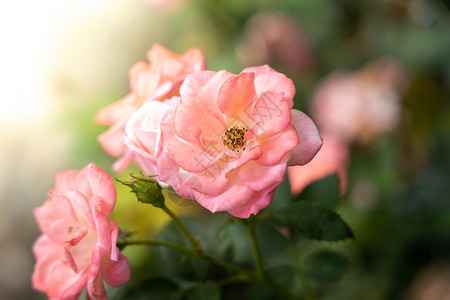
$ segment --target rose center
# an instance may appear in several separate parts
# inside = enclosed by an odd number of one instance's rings
[[[245,146],[248,140],[244,137],[245,133],[249,130],[243,127],[231,127],[231,128],[225,131],[222,137],[223,144],[230,150],[239,152],[243,150],[245,150]]]

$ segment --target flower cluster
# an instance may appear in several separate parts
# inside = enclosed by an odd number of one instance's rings
[[[130,162],[136,153],[132,151],[124,145],[125,127],[131,115],[146,103],[153,102],[159,102],[164,103],[173,96],[179,96],[179,91],[181,84],[188,73],[203,70],[205,65],[203,53],[198,49],[191,49],[182,55],[175,54],[158,44],[156,44],[148,51],[147,56],[149,63],[143,62],[139,62],[132,66],[129,72],[131,92],[123,98],[98,112],[95,120],[98,124],[110,126],[109,129],[99,136],[99,142],[107,153],[116,157],[122,157],[114,164],[114,170],[118,172],[122,171]],[[154,130],[143,133],[135,133],[139,135],[145,135],[150,139],[156,139]],[[165,105],[155,103],[152,105],[161,106]],[[139,154],[134,157],[139,160]],[[158,118],[158,113],[155,113],[155,117]],[[149,153],[155,154],[150,149]],[[150,173],[154,173],[153,169]]]
[[[118,228],[115,222],[108,220],[116,201],[116,192],[114,184],[108,174],[94,164],[90,164],[80,171],[69,170],[61,171],[57,176],[54,189],[48,192],[50,197],[42,206],[35,209],[35,217],[43,234],[37,239],[33,247],[34,254],[37,260],[32,277],[33,288],[45,292],[50,299],[76,299],[86,285],[88,298],[95,299],[107,299],[103,281],[109,285],[115,287],[127,282],[130,277],[130,268],[127,258],[117,249]]]
[[[204,58],[201,51],[193,48],[181,56],[156,44],[148,53],[149,63],[139,62],[130,69],[131,92],[122,99],[101,110],[95,118],[98,123],[111,126],[99,138],[101,145],[112,156],[120,157],[113,167],[116,172],[122,170],[133,160],[149,175],[153,175],[160,184],[171,186],[182,197],[193,199],[212,212],[225,211],[239,218],[248,218],[270,204],[277,188],[284,179],[287,166],[307,164],[321,148],[322,140],[313,121],[303,113],[293,108],[295,87],[290,79],[266,65],[244,69],[239,75],[223,70],[219,72],[204,70]],[[114,184],[106,172],[91,164],[80,171],[65,170],[58,174],[54,190],[50,191],[50,198],[34,212],[43,235],[34,244],[34,253],[37,260],[32,278],[34,287],[44,292],[51,298],[75,299],[86,285],[88,298],[106,299],[103,279],[111,286],[118,286],[130,279],[129,260],[117,249],[118,228],[115,222],[108,220],[117,198]],[[141,202],[143,192],[148,202],[167,211],[162,194],[155,198],[151,191],[150,180],[130,182]],[[195,240],[190,236],[191,245],[197,246]],[[152,182],[160,189],[158,183]]]
[[[149,68],[155,70],[144,77],[147,81],[139,80],[138,88],[146,91],[145,97],[136,92],[132,93],[133,102],[126,97],[105,110],[113,115],[112,108],[119,107],[123,111],[129,112],[135,110],[131,115],[121,115],[120,121],[113,126],[125,127],[125,132],[111,128],[99,138],[107,150],[109,142],[105,142],[111,131],[116,133],[111,144],[118,145],[121,138],[129,157],[134,156],[139,166],[150,175],[157,175],[158,180],[170,186],[181,196],[195,200],[210,211],[227,211],[236,217],[246,218],[270,204],[276,189],[283,180],[287,165],[303,165],[309,162],[321,148],[322,140],[314,123],[303,113],[292,108],[295,89],[293,82],[285,76],[266,65],[248,68],[236,75],[224,70],[220,72],[195,70],[194,66],[203,66],[202,54],[190,55],[189,64],[185,57],[171,55],[171,60],[153,61]],[[167,76],[165,81],[158,82],[154,79],[163,77],[163,70],[185,65],[182,72],[177,72],[177,76]],[[161,96],[162,86],[168,86],[173,89]],[[97,121],[106,113],[103,109],[98,115]],[[156,50],[152,48],[149,57]],[[156,51],[164,51],[159,46]],[[145,104],[138,107],[137,102]],[[130,74],[135,74],[135,67]],[[152,66],[157,63],[158,68]]]

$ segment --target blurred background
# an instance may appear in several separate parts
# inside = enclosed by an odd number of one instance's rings
[[[155,42],[181,54],[191,47],[199,47],[205,52],[208,70],[225,69],[238,74],[246,66],[267,64],[290,77],[298,88],[294,107],[310,113],[321,88],[331,74],[350,74],[359,78],[371,74],[371,66],[381,59],[395,61],[394,71],[385,73],[375,68],[378,80],[365,94],[380,93],[382,99],[395,97],[395,113],[383,107],[347,146],[349,151],[347,191],[341,199],[333,200],[324,190],[336,191],[337,179],[333,174],[315,182],[297,197],[316,199],[336,208],[353,229],[357,239],[337,244],[350,263],[347,273],[339,282],[323,285],[311,285],[312,299],[450,299],[450,3],[445,0],[352,1],[348,0],[246,0],[176,0],[77,0],[43,0],[37,1],[6,2],[0,5],[0,30],[3,43],[0,49],[0,142],[0,300],[44,298],[42,294],[32,291],[30,280],[34,259],[30,249],[39,233],[31,210],[44,202],[58,172],[63,169],[80,169],[92,161],[114,176],[122,177],[129,173],[113,174],[111,166],[115,160],[104,153],[96,139],[106,128],[95,124],[93,120],[98,110],[126,95],[129,91],[128,69],[137,61],[146,60],[146,52]],[[119,186],[119,200],[113,218],[128,230],[157,231],[164,223],[166,218],[130,203],[129,192]],[[190,201],[174,203],[180,214],[206,214]],[[339,90],[339,85],[332,95],[342,94],[343,104],[348,94]],[[388,124],[382,123],[387,113],[392,115]],[[286,194],[277,193],[274,203]],[[290,189],[288,181],[279,188]]]

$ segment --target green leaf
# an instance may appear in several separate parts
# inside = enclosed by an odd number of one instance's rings
[[[313,201],[320,204],[329,209],[334,209],[339,201],[340,198],[339,193],[339,177],[335,174],[333,174],[313,182],[306,187],[297,198],[314,200]]]
[[[304,272],[306,276],[312,279],[322,282],[326,283],[330,283],[335,282],[341,279],[347,270],[349,265],[348,259],[342,254],[331,250],[322,249],[315,252],[309,255],[305,258],[304,267]]]
[[[257,240],[261,250],[262,255],[265,257],[269,257],[274,256],[280,253],[286,249],[289,245],[287,238],[278,230],[266,222],[262,221],[257,223],[255,227],[256,231]]]
[[[221,299],[220,288],[218,284],[211,281],[207,281],[207,282],[196,285],[195,287],[191,289],[185,294],[183,299],[190,300],[219,300]]]
[[[280,225],[288,226],[298,231],[302,234],[312,239],[328,241],[337,241],[355,237],[349,226],[345,223],[337,213],[318,204],[304,201],[297,201],[282,209],[271,213],[272,219],[274,221]]]

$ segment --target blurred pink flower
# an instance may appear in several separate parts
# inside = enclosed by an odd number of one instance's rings
[[[246,218],[269,205],[279,184],[283,182],[287,165],[302,165],[308,163],[321,147],[322,142],[315,125],[304,113],[292,109],[295,90],[293,82],[284,75],[266,66],[246,68],[238,76],[223,70],[219,72],[207,71],[194,73],[187,76],[181,88],[181,103],[167,114],[161,124],[162,139],[162,147],[157,158],[157,164],[159,179],[172,186],[177,193],[186,198],[194,198],[203,206],[211,211],[228,211],[234,216]]]
[[[118,234],[118,228],[115,222],[108,220],[116,201],[116,193],[114,184],[106,172],[92,163],[80,171],[68,170],[62,171],[57,175],[54,190],[49,191],[50,198],[40,207],[36,208],[34,212],[39,226],[43,233],[36,241],[33,246],[33,251],[36,258],[36,262],[32,278],[33,288],[46,293],[49,298],[68,299],[76,299],[86,284],[88,298],[97,299],[106,299],[106,295],[103,280],[113,287],[119,286],[130,279],[130,267],[127,258],[120,252],[116,245]]]
[[[399,123],[401,111],[401,99],[399,91],[405,84],[406,73],[399,62],[385,59],[373,62],[360,72],[338,72],[332,73],[320,83],[312,99],[312,115],[322,133],[332,135],[350,143],[369,144],[381,135],[390,131]]]
[[[243,35],[236,48],[237,56],[244,65],[257,65],[270,62],[279,66],[295,74],[302,74],[311,69],[315,64],[315,58],[305,30],[298,20],[288,13],[280,12],[260,12],[249,19],[245,26]]]
[[[136,63],[129,71],[131,92],[127,96],[99,111],[96,116],[95,120],[98,124],[110,126],[110,128],[99,136],[98,140],[106,152],[115,157],[123,156],[118,160],[114,166],[114,170],[118,172],[124,169],[129,163],[133,157],[133,153],[124,145],[125,125],[132,113],[139,109],[144,103],[152,101],[163,101],[174,96],[179,95],[179,89],[186,75],[192,72],[203,70],[205,63],[203,53],[198,49],[191,49],[182,55],[175,54],[158,44],[156,44],[148,51],[147,56],[149,63],[143,62]]]
[[[355,72],[336,72],[331,74],[322,81],[317,88],[312,99],[311,108],[312,117],[317,124],[324,139],[322,149],[314,159],[305,167],[290,167],[288,171],[292,193],[299,194],[309,183],[335,173],[339,176],[341,195],[345,192],[347,184],[347,168],[349,164],[349,148],[352,143],[361,144],[368,144],[374,141],[379,136],[392,130],[400,120],[401,108],[401,96],[399,92],[404,88],[407,82],[407,74],[402,64],[392,59],[379,59],[367,65],[363,70]]]

